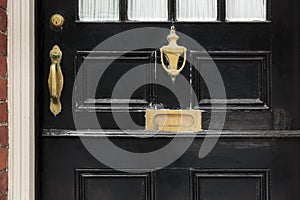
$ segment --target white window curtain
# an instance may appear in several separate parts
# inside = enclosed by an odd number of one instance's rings
[[[217,0],[177,0],[177,20],[180,21],[216,21],[217,19]],[[246,1],[250,1],[248,0],[243,0]]]
[[[134,21],[167,21],[168,19],[168,1],[166,0],[128,0],[128,19]]]
[[[226,20],[231,21],[262,21],[266,20],[266,16],[267,8],[266,1],[268,0],[226,0]]]
[[[118,21],[119,19],[119,0],[78,0],[79,4],[79,19],[82,21]]]

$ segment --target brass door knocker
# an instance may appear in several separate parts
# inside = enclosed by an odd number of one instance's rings
[[[61,112],[62,108],[60,100],[61,94],[63,87],[63,81],[64,83],[61,67],[60,65],[62,57],[62,53],[58,45],[55,45],[50,52],[50,55],[51,63],[48,81],[48,85],[50,94],[50,110],[54,115],[55,116]]]
[[[160,50],[161,62],[164,69],[171,77],[173,82],[175,79],[185,67],[186,61],[187,48],[180,46],[177,43],[177,39],[178,41],[179,37],[176,33],[175,28],[173,25],[171,28],[170,35],[168,35],[167,39],[170,43],[166,46],[163,46]],[[182,54],[183,54],[183,62],[182,66],[178,69],[178,63],[179,59]],[[164,56],[166,56],[169,62],[169,66],[167,67],[164,62]]]

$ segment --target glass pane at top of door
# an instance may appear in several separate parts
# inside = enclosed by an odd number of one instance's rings
[[[167,21],[168,19],[168,1],[166,0],[128,0],[128,19],[134,21]]]
[[[216,21],[217,19],[217,0],[177,0],[177,20],[180,21]]]
[[[119,0],[79,0],[79,5],[78,3],[79,9],[79,17],[80,21],[118,21],[119,19]]]
[[[264,21],[266,20],[267,6],[267,0],[226,0],[226,20],[231,21]]]

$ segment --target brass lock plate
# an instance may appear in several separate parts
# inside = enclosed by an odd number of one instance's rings
[[[153,110],[149,109],[147,110],[146,111],[146,130],[151,131],[176,132],[197,132],[202,131],[202,111],[200,110]]]
[[[62,15],[58,14],[54,14],[53,16],[52,14],[50,21],[51,25],[55,28],[61,28],[64,24],[64,17]]]

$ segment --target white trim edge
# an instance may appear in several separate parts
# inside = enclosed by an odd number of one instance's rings
[[[10,200],[34,200],[35,196],[35,149],[34,114],[34,105],[35,101],[34,94],[34,68],[35,64],[34,57],[35,48],[34,43],[34,0],[12,0],[8,1],[8,88],[9,117],[8,121],[9,127],[9,158],[8,171],[9,175],[8,198]]]

